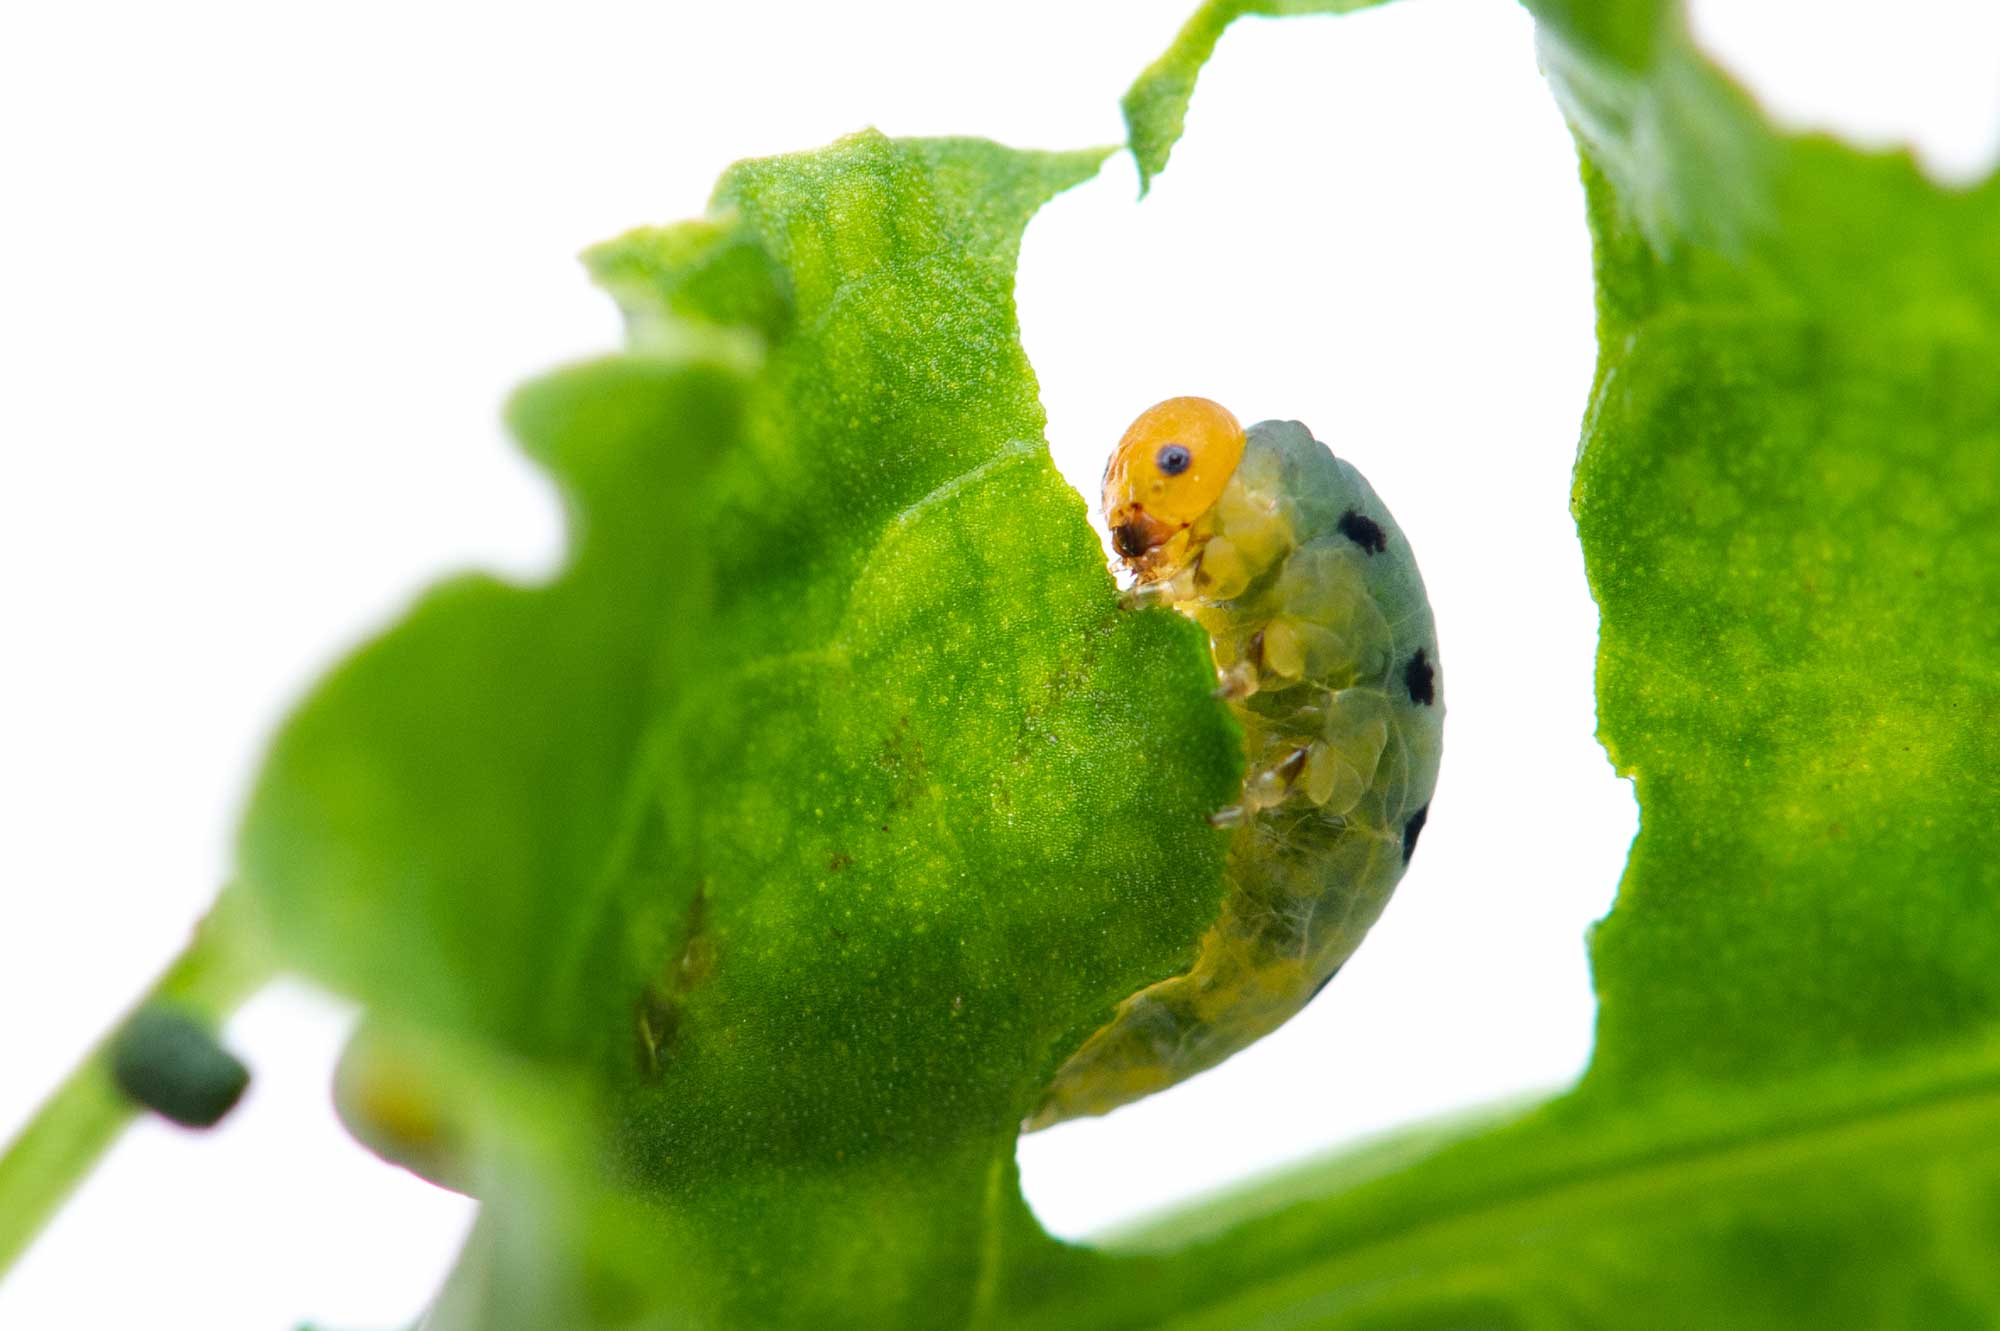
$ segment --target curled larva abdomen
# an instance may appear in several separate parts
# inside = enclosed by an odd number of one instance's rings
[[[1231,828],[1222,905],[1189,970],[1133,994],[1059,1069],[1028,1127],[1107,1111],[1211,1067],[1281,1024],[1306,1004],[1354,951],[1399,882],[1425,822],[1441,754],[1443,690],[1431,610],[1408,543],[1367,480],[1293,421],[1268,421],[1242,431],[1224,409],[1200,399],[1173,399],[1139,418],[1107,467],[1105,505],[1116,547],[1146,597],[1172,606],[1207,628],[1224,695],[1243,727],[1247,769],[1239,802],[1216,818]]]

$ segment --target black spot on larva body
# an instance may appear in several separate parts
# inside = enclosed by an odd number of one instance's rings
[[[1426,649],[1420,647],[1405,665],[1404,680],[1409,695],[1413,702],[1426,706],[1433,705],[1435,700],[1435,671],[1428,659]]]
[[[1308,1004],[1318,997],[1321,992],[1327,987],[1339,973],[1342,967],[1338,966],[1325,977],[1317,984],[1307,1000]]]
[[[1407,820],[1403,832],[1403,860],[1406,866],[1409,862],[1416,847],[1419,836],[1427,820],[1428,805],[1425,805]]]
[[[1340,532],[1372,555],[1386,550],[1386,535],[1377,523],[1355,510],[1348,510],[1339,520],[1337,528]]]
[[[111,1054],[112,1081],[129,1100],[187,1128],[213,1127],[235,1106],[249,1083],[249,1073],[243,1064],[219,1044],[207,1027],[191,1015],[156,1002],[138,1010],[114,1038]]]

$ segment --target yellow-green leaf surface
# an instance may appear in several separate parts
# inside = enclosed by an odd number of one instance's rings
[[[1696,51],[1672,6],[1539,4],[1542,61],[1582,153],[1598,261],[1600,362],[1576,472],[1575,513],[1603,623],[1598,686],[1602,735],[1617,767],[1635,779],[1642,825],[1614,910],[1591,938],[1601,1015],[1593,1065],[1576,1091],[1495,1126],[1424,1130],[1264,1182],[1118,1238],[1130,1262],[1064,1308],[1020,1325],[1208,1328],[1987,1327],[2000,1317],[2000,724],[2000,186],[1954,191],[1926,181],[1906,154],[1863,154],[1825,138],[1782,135]]]
[[[709,219],[622,236],[588,256],[631,320],[633,350],[529,385],[512,405],[513,427],[564,488],[577,540],[568,568],[542,588],[471,579],[445,585],[323,683],[278,737],[243,827],[242,866],[291,963],[364,1000],[372,1029],[344,1075],[344,1111],[377,1148],[471,1187],[488,1205],[434,1326],[957,1326],[1000,1299],[1024,1252],[1054,1249],[1025,1214],[1012,1173],[1013,1137],[1051,1072],[1127,993],[1184,967],[1219,901],[1221,837],[1206,817],[1233,795],[1241,758],[1198,633],[1173,614],[1122,610],[1080,499],[1053,470],[1010,294],[1021,228],[1048,195],[1093,173],[1103,154],[1028,154],[973,140],[897,142],[869,133],[816,153],[739,164],[722,180]]]
[[[2000,293],[2000,187],[1953,191],[1925,181],[1907,155],[1865,156],[1828,140],[1774,137],[1741,94],[1692,59],[1671,13],[1637,81],[1580,36],[1549,35],[1543,55],[1584,148],[1598,253],[1601,359],[1574,502],[1603,624],[1599,681],[1601,729],[1616,764],[1636,776],[1643,825],[1615,912],[1593,940],[1603,1015],[1591,1090],[1607,1094],[1685,1081],[1745,1083],[1987,1035],[2000,1011],[2000,631]]]

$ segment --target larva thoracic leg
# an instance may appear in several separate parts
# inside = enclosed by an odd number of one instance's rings
[[[1137,580],[1140,600],[1169,604],[1208,630],[1222,696],[1244,728],[1246,772],[1241,799],[1212,820],[1231,829],[1223,904],[1190,969],[1133,994],[1060,1068],[1027,1127],[1110,1110],[1212,1066],[1282,1023],[1311,1000],[1358,945],[1397,885],[1425,821],[1441,754],[1443,687],[1433,621],[1420,575],[1400,528],[1363,477],[1293,421],[1268,421],[1243,430],[1225,409],[1203,399],[1178,397],[1142,414],[1115,451],[1105,473],[1105,508],[1117,554]]]

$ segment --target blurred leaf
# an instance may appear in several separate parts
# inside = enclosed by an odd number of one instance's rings
[[[1142,195],[1150,186],[1151,178],[1161,172],[1181,134],[1200,70],[1210,58],[1222,34],[1236,19],[1246,16],[1274,17],[1342,14],[1373,7],[1384,0],[1208,0],[1181,28],[1172,45],[1137,78],[1122,100],[1130,148],[1139,171]]]
[[[1576,476],[1575,511],[1603,621],[1599,679],[1601,733],[1620,770],[1635,777],[1643,822],[1615,909],[1592,938],[1601,1010],[1594,1063],[1579,1089],[1506,1127],[1426,1131],[1255,1185],[1124,1239],[1135,1255],[1080,1296],[1018,1325],[1226,1327],[1980,1327],[2000,1320],[2000,836],[2000,375],[2000,184],[1950,191],[1924,180],[1907,154],[1865,155],[1823,138],[1782,136],[1694,50],[1677,13],[1657,4],[1570,5],[1542,4],[1541,60],[1580,141],[1597,252],[1600,362]]]
[[[1047,196],[1093,173],[1103,154],[1024,154],[974,140],[899,142],[863,134],[817,153],[743,163],[724,177],[709,220],[631,233],[588,256],[631,320],[635,350],[531,384],[512,405],[511,424],[562,486],[578,541],[568,567],[542,588],[471,578],[447,584],[330,676],[275,743],[244,824],[241,863],[294,964],[365,1000],[374,1024],[343,1077],[343,1109],[384,1152],[470,1185],[487,1203],[478,1235],[434,1325],[951,1325],[1001,1298],[1022,1251],[1050,1255],[1012,1180],[1013,1136],[1052,1070],[1131,991],[1182,968],[1217,907],[1222,839],[1205,817],[1234,793],[1241,758],[1197,630],[1171,613],[1122,611],[1080,499],[1052,469],[1010,294],[1021,228]],[[406,1094],[428,1062],[451,1094]],[[474,1161],[441,1159],[440,1142],[474,1143]]]

